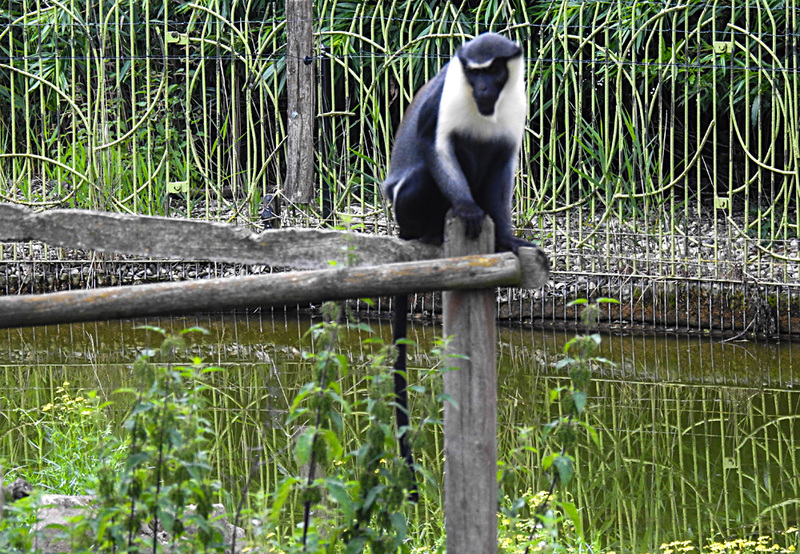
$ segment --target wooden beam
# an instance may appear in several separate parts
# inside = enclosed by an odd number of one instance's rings
[[[413,241],[406,241],[387,236],[341,231],[293,228],[255,233],[238,226],[208,221],[100,212],[74,209],[58,209],[37,213],[24,206],[0,203],[0,242],[39,241],[66,248],[157,258],[226,262],[306,269],[330,268],[332,264],[370,266],[390,263],[442,258],[442,248]],[[519,286],[526,288],[536,288],[545,284],[549,277],[549,260],[541,248],[521,248],[519,254],[523,269],[523,279]]]
[[[25,207],[12,204],[0,204],[0,242],[41,241],[55,246],[158,258],[200,260],[310,269],[331,267],[332,261],[347,265],[369,265],[436,258],[441,257],[441,248],[410,241],[404,241],[391,237],[341,231],[313,229],[294,229],[273,230],[256,233],[234,225],[196,220],[109,213],[70,209],[59,209],[36,213]]]
[[[286,26],[287,36],[286,59],[287,112],[286,195],[290,201],[298,203],[309,203],[313,200],[314,168],[314,151],[315,96],[316,92],[315,81],[316,61],[314,57],[313,36],[313,0],[286,0]]]
[[[427,292],[442,290],[489,287],[487,294],[493,298],[493,287],[518,285],[522,279],[519,259],[511,253],[497,254],[390,264],[380,266],[280,273],[220,279],[200,280],[61,292],[47,294],[0,297],[0,328],[198,312],[213,312],[233,309],[321,302],[331,300],[394,295],[410,291]]]
[[[462,554],[495,554],[497,550],[497,424],[496,405],[497,387],[496,316],[495,291],[491,289],[450,291],[443,294],[443,335],[450,338],[447,351],[460,356],[447,361],[459,370],[444,373],[444,393],[455,402],[446,401],[444,407],[444,456],[446,551]],[[466,238],[463,220],[449,217],[445,231],[445,256],[462,256],[494,251],[494,226],[488,216],[484,221],[482,235],[475,242]]]

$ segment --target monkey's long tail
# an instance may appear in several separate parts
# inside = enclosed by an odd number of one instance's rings
[[[408,294],[400,294],[395,297],[395,313],[393,335],[393,339],[397,349],[397,357],[394,364],[394,389],[396,400],[396,421],[398,430],[405,429],[399,438],[400,452],[406,463],[411,474],[413,486],[409,493],[409,500],[416,503],[418,499],[417,481],[414,466],[412,447],[410,443],[408,427],[410,422],[408,406],[406,373],[407,369],[407,346],[402,342],[398,344],[399,339],[405,339],[407,334]]]

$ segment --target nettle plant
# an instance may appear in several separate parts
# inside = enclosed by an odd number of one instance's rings
[[[420,465],[415,463],[414,471],[423,482],[417,485],[413,474],[399,453],[398,440],[404,429],[396,429],[393,423],[395,400],[392,364],[395,348],[384,343],[367,324],[353,320],[342,322],[343,308],[335,304],[325,306],[325,321],[311,328],[308,336],[320,348],[315,351],[305,350],[302,357],[314,368],[315,378],[300,389],[290,408],[288,423],[304,429],[295,442],[293,452],[298,472],[283,479],[271,496],[271,508],[265,528],[267,545],[276,551],[289,553],[300,552],[395,553],[407,538],[407,508],[413,505],[409,494],[419,486],[424,497],[425,483],[436,484],[431,474]],[[438,342],[431,353],[441,361],[432,369],[421,370],[415,384],[407,388],[415,393],[414,410],[418,423],[409,430],[413,447],[422,447],[431,426],[441,425],[441,405],[444,400],[438,378],[446,368],[443,342]],[[336,347],[344,328],[368,334],[362,343],[374,349],[362,369],[364,388],[352,394],[342,391],[343,378],[356,369],[351,359]],[[297,526],[287,526],[285,513],[293,505],[302,506],[303,521]],[[346,426],[359,430],[354,440],[343,441]]]
[[[599,447],[597,431],[585,420],[588,404],[588,394],[593,368],[600,366],[614,366],[613,362],[596,354],[603,339],[595,330],[604,303],[619,303],[614,299],[600,298],[591,303],[584,298],[570,302],[570,306],[584,305],[580,319],[589,333],[575,336],[564,345],[563,356],[555,365],[556,370],[569,372],[569,383],[549,390],[548,402],[557,405],[558,416],[537,429],[525,428],[521,430],[521,446],[511,453],[512,464],[506,470],[522,469],[525,463],[518,460],[538,459],[540,468],[549,475],[549,489],[536,495],[528,494],[511,501],[509,506],[502,508],[503,515],[510,521],[510,532],[518,534],[514,528],[518,525],[528,530],[528,538],[517,546],[525,546],[525,554],[533,547],[538,550],[564,551],[585,545],[581,514],[565,490],[576,474],[574,451],[582,438],[588,436],[595,445]],[[529,510],[533,516],[526,522],[521,519],[522,512]],[[569,533],[562,532],[569,527]]]
[[[116,405],[131,405],[120,433],[112,432],[105,410],[111,403],[102,403],[95,393],[71,392],[68,382],[59,387],[57,399],[41,408],[40,421],[46,429],[48,458],[67,466],[75,460],[81,460],[79,477],[56,472],[52,462],[31,473],[38,489],[42,485],[60,492],[94,493],[95,498],[90,507],[74,513],[67,524],[34,531],[38,512],[43,507],[39,491],[8,506],[0,520],[0,552],[36,552],[40,542],[55,542],[59,548],[75,553],[171,552],[176,553],[221,552],[236,545],[226,545],[217,519],[221,514],[215,503],[222,495],[220,483],[210,477],[209,450],[213,433],[211,424],[203,415],[206,411],[203,392],[208,388],[204,375],[218,368],[209,367],[196,358],[187,364],[176,363],[177,354],[186,351],[186,333],[208,332],[197,327],[173,335],[158,327],[143,327],[163,336],[160,348],[144,350],[134,364],[134,372],[144,385],[116,391],[120,398]]]
[[[121,552],[161,551],[160,539],[169,538],[171,553],[215,552],[224,550],[223,535],[213,521],[218,516],[213,505],[220,496],[220,484],[208,477],[211,471],[207,453],[213,436],[213,426],[203,415],[205,408],[203,393],[208,387],[202,376],[218,368],[208,367],[195,357],[189,364],[175,363],[176,353],[186,349],[185,334],[195,332],[208,332],[199,328],[186,329],[174,335],[158,327],[142,327],[164,336],[160,348],[145,350],[134,364],[134,370],[148,384],[141,389],[124,389],[118,392],[135,397],[133,407],[124,421],[126,456],[123,468],[104,463],[98,470],[96,486],[96,508],[78,519],[69,534],[73,552]],[[154,530],[149,536],[141,532],[145,527]]]

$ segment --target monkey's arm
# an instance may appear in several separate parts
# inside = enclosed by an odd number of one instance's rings
[[[438,144],[426,153],[428,167],[441,192],[452,206],[453,214],[464,221],[467,234],[470,238],[475,238],[480,234],[484,212],[476,203],[462,169],[455,154],[451,141],[448,140],[446,145]]]
[[[441,97],[441,85],[435,91],[420,107],[417,130],[423,156],[427,167],[442,194],[451,205],[454,214],[464,220],[467,233],[470,238],[476,238],[480,232],[484,212],[478,206],[473,196],[466,178],[455,153],[453,133],[449,130],[439,129],[440,125],[448,126],[448,121],[443,122],[439,109],[439,104]]]
[[[515,149],[510,148],[502,155],[498,155],[492,169],[489,173],[485,186],[481,189],[476,197],[478,202],[492,219],[495,225],[495,239],[496,251],[511,251],[517,253],[519,247],[525,246],[532,247],[532,243],[518,238],[513,235],[512,222],[512,197],[514,185],[514,178],[517,168],[516,162],[518,153]]]

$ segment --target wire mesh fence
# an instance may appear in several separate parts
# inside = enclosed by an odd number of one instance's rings
[[[347,223],[366,232],[392,232],[391,214],[380,194],[393,136],[415,90],[438,71],[462,42],[485,30],[498,31],[524,44],[531,105],[513,206],[518,233],[541,242],[554,261],[554,282],[542,292],[505,291],[501,308],[510,317],[522,320],[571,315],[561,300],[583,295],[611,295],[624,301],[608,319],[666,327],[726,329],[731,332],[794,333],[800,326],[796,291],[800,276],[800,6],[796,0],[655,2],[605,1],[543,3],[488,0],[457,2],[317,2],[312,15],[316,48],[304,58],[316,68],[315,200],[309,205],[292,205],[282,196],[287,164],[286,15],[284,2],[106,2],[25,0],[4,2],[0,24],[0,199],[40,207],[70,207],[212,219],[260,227],[265,201],[281,198],[280,224],[310,226]],[[31,245],[2,245],[3,264],[30,259]],[[63,259],[69,252],[47,252],[48,259]]]

